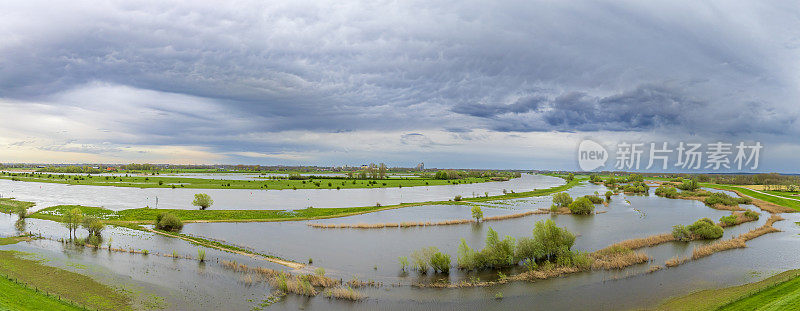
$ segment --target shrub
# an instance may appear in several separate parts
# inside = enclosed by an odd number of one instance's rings
[[[17,214],[19,219],[24,219],[25,217],[26,219],[28,206],[24,204],[18,204],[14,206],[13,211],[13,212]]]
[[[697,181],[693,179],[689,180],[683,180],[682,183],[677,186],[679,189],[689,191],[694,191],[700,188],[700,187]]]
[[[643,182],[639,181],[640,182],[633,182],[627,185],[626,185],[622,188],[623,192],[629,193],[640,194],[648,194],[649,192],[649,186]]]
[[[473,206],[471,210],[472,216],[478,222],[480,222],[483,218],[483,213],[481,207],[476,205],[477,206]]]
[[[575,240],[575,236],[565,228],[557,227],[554,221],[550,219],[542,221],[538,221],[534,226],[533,233],[533,237],[540,245],[540,249],[533,252],[536,256],[534,259],[540,260],[545,259],[549,260],[556,256],[559,249],[564,245],[569,250],[573,245]]]
[[[203,193],[199,193],[194,195],[194,200],[192,203],[192,205],[200,207],[201,210],[204,210],[214,204],[214,202],[208,194]]]
[[[606,201],[608,202],[610,201],[613,194],[613,192],[611,191],[607,191],[605,194]]]
[[[82,223],[83,228],[87,230],[90,236],[100,236],[105,228],[105,226],[97,216],[87,215],[83,219],[83,225]]]
[[[587,195],[583,197],[587,199],[592,203],[595,204],[602,204],[603,200],[603,199],[598,196],[591,195]]]
[[[675,225],[673,227],[672,234],[675,239],[686,242],[687,241],[691,240],[691,232],[683,225]]]
[[[460,201],[462,200],[462,196],[461,195],[457,195],[454,197],[454,201]]]
[[[408,268],[409,264],[408,258],[404,256],[400,256],[402,257],[398,257],[398,261],[401,267],[401,270],[404,271]]]
[[[729,226],[736,225],[738,220],[738,218],[736,215],[732,214],[733,215],[724,216],[720,218],[720,221],[726,225]]]
[[[590,182],[597,183],[599,183],[603,181],[598,175],[592,174],[594,175],[590,175],[590,179],[589,177]]]
[[[711,206],[718,204],[730,206],[735,206],[739,204],[748,204],[752,203],[752,199],[748,198],[740,198],[732,197],[724,193],[713,193],[703,200],[705,204]]]
[[[569,206],[570,211],[574,214],[583,215],[587,215],[593,213],[594,207],[592,203],[589,199],[585,197],[581,197],[574,201]]]
[[[744,212],[744,216],[750,218],[754,218],[752,219],[758,220],[759,219],[759,215],[758,213],[748,209]]]
[[[182,221],[175,216],[174,214],[170,213],[162,213],[157,215],[156,219],[155,224],[156,229],[168,231],[177,231],[182,229],[183,225]]]
[[[568,194],[564,192],[554,194],[552,200],[554,205],[558,207],[566,207],[573,202],[573,199]]]
[[[100,246],[102,243],[102,238],[98,235],[89,235],[86,240],[86,244],[89,244],[95,246]]]
[[[674,198],[678,197],[678,193],[675,187],[664,185],[660,185],[655,191],[656,196],[661,196],[667,198]]]
[[[516,264],[515,255],[515,240],[513,237],[507,236],[500,240],[496,231],[489,227],[486,240],[486,247],[481,252],[482,260],[485,266],[492,267],[503,267]]]
[[[536,259],[545,257],[544,251],[544,247],[541,241],[537,239],[529,237],[523,237],[518,239],[517,243],[516,252],[516,259],[524,262],[531,261],[535,262]]]
[[[431,261],[433,254],[439,252],[438,248],[434,247],[429,247],[427,248],[423,248],[419,250],[414,251],[410,256],[412,261],[412,268],[423,274],[427,273],[428,267]]]
[[[724,230],[722,227],[715,224],[709,218],[704,218],[697,221],[693,224],[687,227],[688,230],[691,231],[693,238],[711,239],[715,239],[720,238],[723,234]]]
[[[464,239],[462,238],[458,248],[457,266],[462,269],[470,270],[477,269],[483,267],[482,257],[481,259],[479,252],[469,247]]]
[[[435,272],[442,273],[449,273],[450,265],[451,262],[450,255],[441,252],[437,251],[433,253],[430,259],[430,265]]]

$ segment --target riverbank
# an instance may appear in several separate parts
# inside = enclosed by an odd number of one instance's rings
[[[75,175],[40,173],[10,173],[4,172],[0,174],[0,178],[15,181],[65,184],[74,185],[103,186],[145,188],[177,188],[200,189],[238,189],[261,190],[308,189],[343,189],[409,187],[469,184],[497,181],[491,178],[475,177],[470,177],[458,179],[410,178],[360,179],[341,177],[326,177],[310,179],[295,179],[281,178],[277,179],[261,178],[254,180],[243,180],[179,177],[142,176],[138,175],[115,176],[105,175]]]
[[[762,310],[758,308],[768,306],[770,310],[784,310],[795,309],[800,301],[800,269],[784,272],[760,281],[726,288],[700,291],[683,297],[669,299],[655,310]]]
[[[38,258],[32,259],[27,256],[30,254],[14,251],[0,251],[0,302],[0,306],[7,307],[14,310],[84,310],[88,308],[94,310],[132,310],[131,298],[119,290],[98,282],[87,276],[73,272],[49,266],[43,264],[44,260]],[[0,238],[0,244],[12,244],[20,241],[20,237]]]

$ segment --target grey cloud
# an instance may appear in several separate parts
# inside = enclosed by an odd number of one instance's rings
[[[252,150],[266,153],[314,148],[291,143],[264,144],[237,137],[293,130],[342,133],[363,130],[394,131],[443,130],[459,134],[478,129],[501,131],[642,131],[683,129],[701,135],[737,135],[743,133],[798,134],[796,45],[799,23],[791,13],[799,10],[797,3],[732,5],[691,1],[664,2],[528,1],[362,2],[316,1],[312,3],[285,1],[221,3],[217,1],[158,2],[76,1],[65,3],[29,0],[0,2],[4,17],[0,22],[0,99],[49,104],[55,112],[74,108],[96,112],[116,144],[201,145],[220,151]],[[130,96],[113,96],[114,92],[74,94],[97,85],[131,88]],[[98,143],[84,138],[78,143]],[[748,117],[742,111],[758,112]]]

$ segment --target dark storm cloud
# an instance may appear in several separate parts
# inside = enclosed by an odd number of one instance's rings
[[[691,113],[705,109],[705,103],[696,102],[681,96],[670,90],[664,88],[651,86],[642,86],[633,91],[601,98],[594,98],[582,93],[573,92],[557,97],[550,106],[551,110],[543,114],[544,121],[553,128],[561,130],[596,131],[600,130],[623,131],[632,131],[649,130],[657,127],[666,128],[674,126],[689,126]]]
[[[800,24],[789,12],[799,11],[796,3],[661,2],[443,1],[360,2],[318,1],[259,1],[228,3],[213,1],[158,2],[84,1],[57,3],[45,1],[5,1],[0,6],[4,18],[0,22],[0,98],[52,106],[48,113],[74,109],[76,120],[89,124],[98,119],[111,134],[98,141],[122,144],[204,145],[218,151],[315,149],[292,141],[266,143],[253,137],[294,130],[343,134],[362,130],[399,131],[443,130],[459,134],[482,128],[497,131],[686,131],[701,135],[764,133],[789,135],[797,133],[797,53]],[[403,136],[404,142],[435,146],[428,136]],[[93,119],[80,120],[82,111],[93,111]]]

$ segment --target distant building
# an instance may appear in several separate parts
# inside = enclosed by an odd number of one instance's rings
[[[424,162],[420,162],[422,163],[419,163],[416,167],[417,170],[422,171],[425,169]]]

